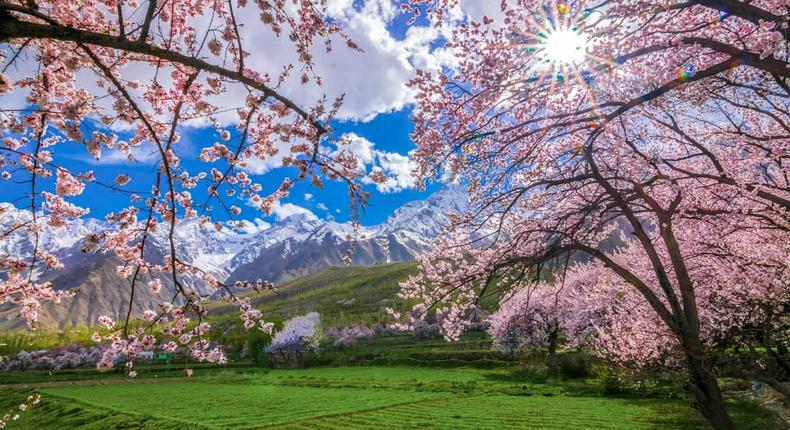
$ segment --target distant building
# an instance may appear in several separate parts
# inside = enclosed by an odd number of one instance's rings
[[[152,361],[154,358],[154,352],[152,351],[143,351],[138,353],[136,358],[141,361]]]

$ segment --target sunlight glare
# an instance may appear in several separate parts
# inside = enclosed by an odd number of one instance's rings
[[[588,41],[584,34],[578,32],[571,28],[565,28],[549,32],[540,45],[540,50],[545,61],[560,65],[578,64],[584,61],[588,46]]]

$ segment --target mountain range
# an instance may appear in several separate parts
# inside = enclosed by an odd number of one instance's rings
[[[423,200],[412,201],[398,208],[382,224],[355,228],[350,224],[321,219],[310,213],[298,213],[285,218],[269,227],[241,233],[202,228],[196,220],[184,220],[177,226],[175,238],[180,258],[213,274],[226,283],[238,281],[262,279],[279,283],[317,272],[326,267],[343,266],[343,257],[350,252],[353,265],[358,266],[413,260],[417,254],[430,249],[432,240],[440,234],[447,222],[447,214],[466,210],[468,197],[462,187],[449,185]],[[56,289],[78,292],[58,305],[46,304],[40,312],[40,321],[43,327],[53,328],[95,323],[100,314],[122,319],[128,310],[132,282],[115,275],[120,260],[112,254],[86,253],[82,251],[84,236],[108,227],[103,221],[86,217],[76,222],[68,229],[46,227],[42,233],[40,247],[62,259],[65,269],[41,273],[39,277],[51,281]],[[26,256],[33,251],[33,242],[22,233],[8,235],[0,241],[0,255]],[[135,292],[132,315],[153,307],[172,293],[171,285],[155,296],[143,284]],[[153,236],[147,247],[147,258],[156,259],[167,251],[166,231],[162,229]],[[8,206],[6,211],[0,214],[0,231],[5,231],[16,221],[30,217],[30,212]],[[8,304],[0,306],[0,329],[17,328],[24,325]],[[205,294],[207,290],[197,280],[192,280],[196,288]]]

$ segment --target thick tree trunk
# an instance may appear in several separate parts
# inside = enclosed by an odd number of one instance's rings
[[[695,402],[695,406],[703,415],[715,430],[734,430],[735,426],[727,411],[721,390],[715,376],[705,362],[705,356],[702,346],[697,341],[695,345],[687,346],[686,353],[687,363],[690,379],[690,387]]]

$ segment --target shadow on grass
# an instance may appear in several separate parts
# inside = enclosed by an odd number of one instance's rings
[[[652,411],[638,418],[639,422],[645,425],[647,429],[655,430],[674,429],[695,429],[706,430],[711,428],[698,410],[694,409],[690,400],[686,399],[629,399],[628,402]],[[781,430],[786,428],[780,417],[775,412],[767,410],[755,402],[739,400],[727,402],[727,408],[736,425],[739,430]]]
[[[529,395],[548,396],[558,395],[567,396],[611,398],[626,402],[643,410],[636,419],[644,428],[657,430],[672,429],[710,429],[709,425],[698,411],[692,407],[692,402],[684,395],[680,381],[659,380],[645,381],[639,383],[620,381],[616,384],[604,377],[594,376],[577,379],[557,377],[550,377],[546,368],[523,367],[506,372],[488,374],[484,377],[491,381],[510,385],[506,392],[511,395],[531,396]],[[755,402],[742,400],[732,400],[727,403],[728,409],[739,430],[781,430],[787,428],[777,413],[766,409]]]

